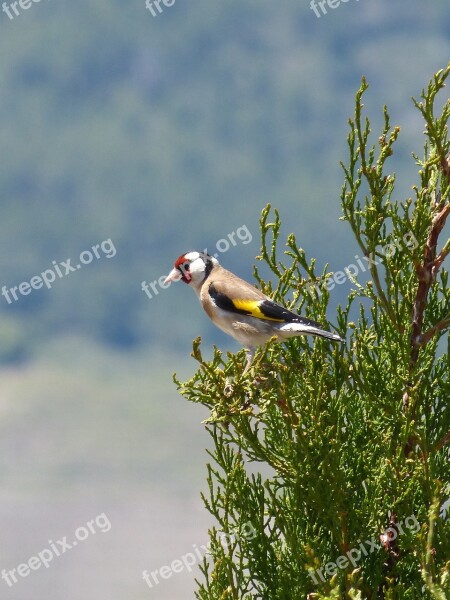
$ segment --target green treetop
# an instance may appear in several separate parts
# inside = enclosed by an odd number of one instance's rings
[[[205,424],[213,440],[204,503],[218,524],[210,531],[210,553],[203,562],[196,597],[202,600],[250,599],[287,600],[341,598],[450,599],[450,521],[447,517],[450,493],[450,402],[448,329],[450,324],[450,296],[447,271],[442,267],[450,246],[440,238],[450,211],[450,172],[448,130],[450,100],[438,112],[435,101],[450,72],[450,66],[436,74],[416,105],[425,122],[425,146],[422,158],[414,155],[420,174],[411,199],[395,200],[395,176],[385,170],[401,129],[390,125],[388,113],[384,108],[384,126],[376,144],[372,142],[369,118],[363,116],[362,98],[368,87],[364,80],[357,94],[355,114],[349,122],[349,159],[343,167],[345,179],[341,194],[343,219],[349,223],[358,246],[357,262],[337,273],[328,273],[326,266],[318,275],[315,261],[308,259],[292,234],[288,236],[283,259],[279,257],[280,218],[276,210],[272,223],[270,206],[264,210],[261,219],[262,249],[260,258],[274,274],[273,282],[265,282],[255,268],[255,277],[262,290],[286,306],[325,324],[331,289],[348,277],[353,285],[346,306],[337,308],[336,328],[348,341],[344,347],[322,339],[295,338],[284,344],[269,344],[260,350],[249,373],[242,378],[243,352],[223,358],[217,348],[211,363],[202,358],[199,339],[195,341],[193,355],[201,367],[190,381],[177,384],[185,397],[211,410]]]

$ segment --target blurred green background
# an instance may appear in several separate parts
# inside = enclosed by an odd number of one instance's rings
[[[169,271],[176,256],[190,249],[216,250],[216,243],[244,225],[252,235],[251,243],[238,243],[220,256],[223,264],[249,280],[259,247],[258,217],[267,202],[280,209],[286,234],[292,231],[308,254],[335,271],[352,262],[357,249],[344,223],[339,222],[340,160],[346,160],[347,121],[362,74],[371,84],[365,99],[375,125],[381,123],[382,104],[388,103],[393,123],[403,128],[392,167],[398,174],[398,198],[408,196],[417,175],[411,152],[422,150],[422,124],[410,100],[450,58],[450,13],[447,0],[425,3],[418,0],[351,0],[317,19],[308,2],[178,0],[155,18],[141,0],[126,3],[115,0],[40,0],[12,19],[0,12],[0,67],[2,130],[0,138],[0,285],[9,289],[70,258],[75,266],[81,253],[110,238],[117,253],[108,259],[104,256],[45,287],[9,303],[0,295],[0,516],[1,522],[0,569],[14,569],[44,548],[105,511],[113,525],[110,532],[94,536],[10,588],[0,579],[0,597],[16,600],[143,599],[182,600],[193,597],[194,573],[180,573],[150,590],[142,580],[142,570],[155,570],[206,542],[209,521],[198,495],[204,484],[207,437],[200,422],[207,415],[178,396],[170,378],[174,370],[186,378],[196,366],[189,356],[193,337],[201,334],[207,349],[214,343],[231,352],[239,347],[207,322],[192,292],[180,284],[149,298],[141,290],[141,281],[153,282]],[[333,307],[348,295],[348,283],[333,289]]]

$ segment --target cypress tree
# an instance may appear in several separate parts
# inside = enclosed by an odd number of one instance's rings
[[[255,267],[256,284],[277,301],[325,325],[331,289],[347,277],[353,285],[346,304],[337,308],[334,327],[348,342],[341,346],[324,339],[299,337],[282,344],[269,344],[257,352],[253,369],[243,377],[244,351],[224,357],[217,348],[211,362],[203,359],[199,339],[194,341],[193,355],[200,365],[191,381],[176,383],[187,400],[204,405],[211,413],[205,424],[212,440],[203,502],[217,523],[210,531],[210,551],[203,561],[196,596],[199,600],[274,600],[346,598],[450,599],[450,521],[448,517],[450,490],[450,410],[449,355],[450,295],[444,261],[450,251],[450,240],[443,241],[443,230],[450,211],[450,171],[448,129],[450,100],[438,111],[437,97],[450,73],[450,66],[436,74],[415,104],[425,123],[423,156],[414,155],[419,174],[411,197],[399,202],[395,197],[396,178],[386,169],[401,130],[392,126],[385,106],[383,129],[374,144],[362,101],[368,87],[365,79],[357,93],[354,117],[349,120],[348,159],[343,165],[344,181],[341,194],[342,218],[351,228],[358,253],[353,264],[333,274],[321,268],[298,246],[294,234],[288,236],[280,255],[280,215],[267,206],[261,215],[261,259],[273,275],[273,282],[264,281]]]

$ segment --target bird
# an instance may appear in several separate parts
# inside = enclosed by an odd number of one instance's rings
[[[174,263],[174,267],[165,279],[164,285],[181,280],[194,290],[204,310],[216,326],[242,344],[246,350],[246,364],[242,376],[250,369],[255,354],[256,348],[263,345],[273,338],[278,342],[301,335],[310,335],[324,338],[343,343],[346,341],[338,335],[326,330],[316,321],[300,316],[274,301],[257,288],[221,266],[217,258],[204,252],[190,251],[178,257]]]

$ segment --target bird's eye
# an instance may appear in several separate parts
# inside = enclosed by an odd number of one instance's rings
[[[182,277],[188,272],[189,272],[190,267],[190,263],[188,262],[184,262],[186,263],[183,263],[178,266],[178,270],[180,271]]]

